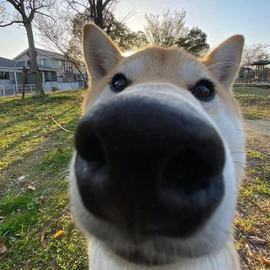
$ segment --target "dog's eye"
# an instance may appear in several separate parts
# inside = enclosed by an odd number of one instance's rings
[[[203,79],[203,80],[198,81],[194,88],[193,87],[192,93],[196,98],[202,101],[208,101],[212,100],[215,96],[215,91],[213,83],[208,80]]]
[[[124,90],[129,84],[128,80],[124,74],[120,73],[117,74],[113,76],[115,77],[112,78],[111,85],[111,89],[115,92],[120,92]]]

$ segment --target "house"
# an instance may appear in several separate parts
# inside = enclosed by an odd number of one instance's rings
[[[32,76],[30,72],[30,68],[26,60],[11,60],[6,58],[0,57],[0,84],[3,85],[18,84],[22,84],[23,76],[23,71],[25,70],[27,75],[26,78],[26,83],[28,84],[32,84],[33,80]],[[56,69],[52,67],[50,67],[43,65],[38,65],[38,67],[43,77],[43,82],[45,82],[49,81],[50,76],[52,76],[52,78],[56,78]]]
[[[25,61],[16,61],[1,57],[0,58],[0,84],[3,85],[15,84],[16,82],[21,83],[22,79],[22,72],[23,68],[25,65]]]
[[[42,76],[43,87],[45,91],[51,91],[54,87],[60,90],[80,88],[84,86],[84,82],[86,78],[86,72],[82,66],[80,69],[84,75],[79,72],[71,62],[69,62],[65,56],[61,54],[37,48],[36,50],[37,56],[38,68]],[[28,48],[11,60],[6,58],[0,57],[0,96],[16,94],[21,92],[23,88],[23,79],[26,87],[26,91],[32,91],[34,86],[32,74],[30,70],[28,54]]]
[[[62,54],[42,49],[36,48],[38,66],[42,67],[46,67],[52,69],[45,72],[42,71],[43,82],[58,82],[62,83],[69,82],[69,83],[74,82],[83,82],[84,80],[81,74],[71,62]],[[29,49],[26,49],[14,58],[13,60],[20,61],[28,61],[29,57],[28,58],[28,53]],[[81,70],[83,71],[84,77],[86,73],[82,67]]]

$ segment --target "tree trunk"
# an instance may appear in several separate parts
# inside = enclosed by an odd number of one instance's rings
[[[103,11],[102,4],[103,6],[103,1],[99,0],[98,0],[96,4],[96,12],[97,14],[96,23],[102,30],[104,27],[103,15]]]
[[[42,79],[41,74],[38,69],[37,58],[37,56],[34,42],[34,38],[33,33],[32,26],[31,22],[27,23],[25,23],[25,27],[26,29],[28,42],[29,48],[29,62],[30,68],[32,75],[35,87],[35,91],[36,95],[40,96],[44,95],[44,92],[42,84]]]
[[[250,71],[248,68],[248,72],[245,85],[246,87],[250,81]]]

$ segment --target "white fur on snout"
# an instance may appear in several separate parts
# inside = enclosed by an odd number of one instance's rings
[[[210,106],[212,105],[207,103],[203,106],[205,110],[209,116],[216,125],[220,131],[220,135],[224,141],[226,141],[234,164],[237,183],[240,180],[244,172],[245,165],[246,161],[245,146],[245,139],[244,135],[245,133],[243,127],[242,122],[240,118],[235,116],[234,113],[227,109],[225,104],[223,100],[221,100],[217,95],[214,106]]]

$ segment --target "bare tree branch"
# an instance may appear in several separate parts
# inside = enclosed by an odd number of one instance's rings
[[[39,14],[41,15],[49,18],[55,22],[57,21],[50,15],[36,10],[36,12],[34,13]]]
[[[107,8],[105,7],[113,0],[107,0],[103,3],[102,7],[103,9]]]
[[[0,23],[0,27],[3,27],[1,28],[5,27],[15,24],[22,24],[25,22],[21,21],[12,21],[8,23],[4,24],[1,24],[2,23],[4,22],[2,20]]]

